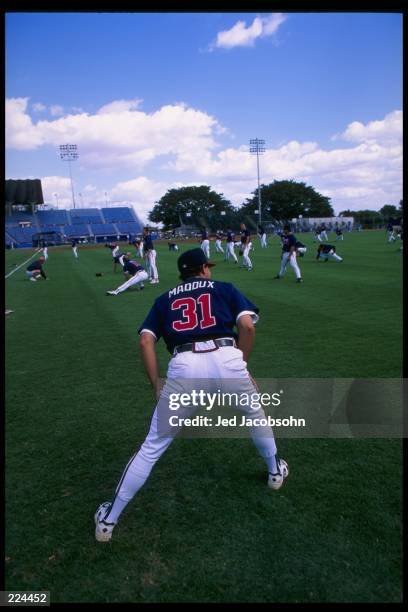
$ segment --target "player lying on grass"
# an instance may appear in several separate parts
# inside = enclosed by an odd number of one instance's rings
[[[143,282],[148,279],[148,275],[145,269],[138,262],[131,260],[131,253],[128,253],[120,257],[120,262],[123,268],[124,275],[127,280],[115,290],[107,291],[106,295],[115,296],[124,291],[132,287],[139,285],[141,290],[145,288]]]
[[[112,501],[101,503],[95,514],[95,536],[98,542],[108,542],[121,513],[145,483],[154,466],[181,430],[180,415],[191,416],[199,409],[195,403],[181,406],[177,413],[179,419],[177,424],[170,423],[169,413],[171,389],[185,385],[187,378],[196,387],[195,380],[204,378],[206,391],[218,392],[222,380],[226,381],[224,391],[232,391],[232,378],[242,394],[257,394],[257,388],[247,369],[247,363],[252,350],[259,309],[230,283],[211,280],[211,264],[200,247],[185,252],[177,259],[181,283],[157,298],[145,320],[139,328],[141,357],[148,377],[155,392],[157,403],[152,419],[149,432],[139,451],[129,461],[118,484]],[[289,472],[286,462],[278,457],[275,440],[270,426],[253,424],[250,428],[251,437],[266,466],[268,473],[267,484],[269,488],[276,490],[280,488]],[[155,344],[162,336],[172,357],[168,366],[166,384],[161,388]],[[237,408],[256,423],[265,418],[264,409],[238,404]],[[204,440],[196,440],[197,444],[204,444]],[[174,471],[173,478],[178,477]],[[236,325],[238,334],[234,330]]]
[[[43,265],[45,261],[45,259],[42,255],[39,259],[31,263],[26,269],[26,275],[30,281],[36,281],[40,278],[42,278],[47,281],[48,279],[43,269]]]
[[[328,244],[322,244],[318,247],[316,260],[323,259],[326,263],[329,258],[342,263],[343,259],[336,254],[336,247],[332,245]]]

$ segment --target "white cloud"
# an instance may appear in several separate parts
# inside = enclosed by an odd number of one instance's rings
[[[142,101],[141,99],[135,99],[131,100],[120,100],[114,101],[102,107],[98,110],[98,114],[118,114],[131,111],[137,109],[141,105]]]
[[[76,187],[88,171],[103,170],[103,185],[113,182],[118,171],[125,177],[127,168],[131,178],[117,183],[110,190],[110,200],[135,202],[145,216],[156,201],[172,186],[206,183],[223,192],[237,206],[256,188],[256,158],[249,153],[247,145],[220,149],[216,141],[222,129],[215,117],[180,103],[164,106],[151,113],[145,113],[138,109],[135,101],[112,103],[103,107],[112,111],[94,114],[67,115],[54,120],[33,122],[28,112],[28,97],[6,100],[6,147],[24,152],[46,146],[58,147],[63,142],[74,142],[78,144],[80,159],[75,188],[95,204],[105,205],[105,188],[95,185],[95,177],[84,179],[85,188]],[[402,112],[397,109],[384,117],[365,123],[351,122],[336,140],[335,149],[323,148],[316,142],[289,141],[265,152],[260,161],[261,181],[267,183],[277,180],[292,179],[310,184],[322,193],[329,195],[336,210],[347,208],[379,208],[385,203],[398,203],[402,196]],[[46,177],[45,189],[47,193],[60,192],[69,207],[71,198],[69,179],[57,179],[65,182],[47,188],[51,177]],[[167,182],[162,179],[164,168]]]
[[[81,162],[89,167],[113,168],[119,167],[141,168],[149,161],[161,155],[187,156],[197,151],[210,150],[217,146],[214,137],[215,130],[222,131],[222,126],[211,116],[204,112],[190,108],[183,104],[167,105],[150,114],[137,110],[135,101],[117,101],[103,107],[94,115],[86,114],[69,114],[54,120],[33,122],[27,111],[28,98],[9,99],[6,104],[6,147],[14,149],[35,149],[43,145],[50,145],[56,147],[64,142],[75,142],[78,146]]]
[[[40,103],[35,103],[31,105],[34,112],[44,112],[47,108],[44,104]]]
[[[279,27],[286,19],[286,15],[279,13],[275,13],[263,18],[256,16],[251,25],[247,26],[245,21],[238,21],[233,27],[228,30],[222,31],[217,34],[215,43],[210,45],[210,49],[221,48],[230,49],[239,46],[250,47],[254,45],[256,39],[270,36],[276,33]]]
[[[347,141],[353,142],[378,143],[397,143],[401,142],[402,132],[402,126],[403,118],[402,111],[396,110],[386,115],[384,119],[372,121],[366,124],[356,121],[349,124],[344,132],[339,136],[337,135],[332,138],[337,139],[341,138]]]
[[[51,105],[49,108],[50,114],[53,116],[59,116],[64,114],[64,109],[62,106],[58,105]]]

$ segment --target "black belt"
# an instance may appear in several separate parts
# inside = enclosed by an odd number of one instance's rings
[[[235,339],[231,338],[225,338],[217,339],[211,338],[207,338],[196,342],[202,342],[213,341],[216,347],[215,349],[210,349],[206,351],[197,351],[198,353],[202,353],[211,352],[221,347],[230,346],[236,347]],[[197,343],[195,342],[191,343],[188,343],[181,345],[175,347],[173,355],[176,355],[183,352],[190,351],[194,352],[194,345]]]

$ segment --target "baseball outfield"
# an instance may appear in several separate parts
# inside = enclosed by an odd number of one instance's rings
[[[290,476],[280,491],[267,490],[263,462],[248,439],[177,440],[158,463],[144,488],[126,509],[109,545],[95,542],[93,515],[100,502],[110,499],[124,467],[146,436],[155,401],[139,357],[137,330],[156,296],[177,284],[176,253],[169,253],[166,244],[156,245],[160,284],[110,297],[104,293],[122,283],[122,273],[113,274],[110,252],[104,248],[79,248],[79,261],[75,261],[70,248],[50,248],[45,268],[50,282],[28,282],[23,267],[6,279],[6,308],[14,311],[6,317],[6,589],[11,590],[49,590],[53,602],[400,602],[402,585],[402,442],[397,439],[279,439],[279,454],[289,462]],[[255,270],[247,273],[211,250],[214,262],[213,279],[232,282],[260,308],[255,347],[248,367],[256,378],[382,378],[402,376],[402,243],[387,244],[383,230],[348,234],[336,247],[344,262],[316,262],[312,234],[299,235],[309,252],[299,261],[305,283],[297,284],[289,266],[284,280],[272,280],[279,270],[280,246],[278,238],[269,239],[269,249],[261,250],[257,239],[251,256]],[[6,274],[33,254],[30,248],[6,252]],[[157,349],[163,375],[169,358],[162,341]],[[181,251],[192,246],[181,243]]]

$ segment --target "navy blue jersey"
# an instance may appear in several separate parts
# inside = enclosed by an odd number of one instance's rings
[[[335,231],[337,235],[341,235],[342,233],[342,229],[339,228],[338,227]]]
[[[227,232],[227,234],[226,241],[229,242],[233,242],[234,240],[232,232],[228,231],[230,232]]]
[[[77,245],[77,241],[76,239],[72,239],[71,242],[71,246],[74,247]]]
[[[137,272],[143,271],[145,270],[143,266],[142,266],[137,262],[130,260],[128,261],[124,261],[123,267],[123,271],[130,273],[133,277]]]
[[[295,246],[297,248],[305,248],[305,245],[299,241],[296,241]]]
[[[238,316],[247,313],[253,314],[256,322],[259,309],[231,284],[226,282],[216,281],[199,277],[189,279],[158,297],[138,331],[148,330],[154,334],[158,341],[162,336],[170,353],[172,353],[175,347],[182,344],[223,337],[238,337],[234,330]]]
[[[322,244],[319,248],[321,253],[328,253],[332,250],[336,251],[335,246],[327,244],[323,245]]]
[[[296,247],[296,242],[297,242],[296,238],[294,234],[290,234],[286,235],[282,235],[282,251],[285,252],[290,252],[292,246]]]
[[[250,231],[247,229],[245,229],[241,231],[241,243],[243,244],[247,244],[250,240]]]
[[[144,251],[147,252],[149,250],[154,250],[154,247],[152,238],[150,234],[144,237],[144,243],[143,241]]]
[[[265,231],[263,226],[261,225],[259,225],[258,228],[259,234],[263,235],[264,233],[265,235]]]
[[[43,263],[39,260],[37,260],[33,262],[26,268],[27,271],[40,270],[41,276],[44,278],[46,278],[45,271],[44,273],[43,267]]]
[[[208,234],[207,229],[206,231],[205,229],[201,231],[201,239],[204,240],[208,239]]]

